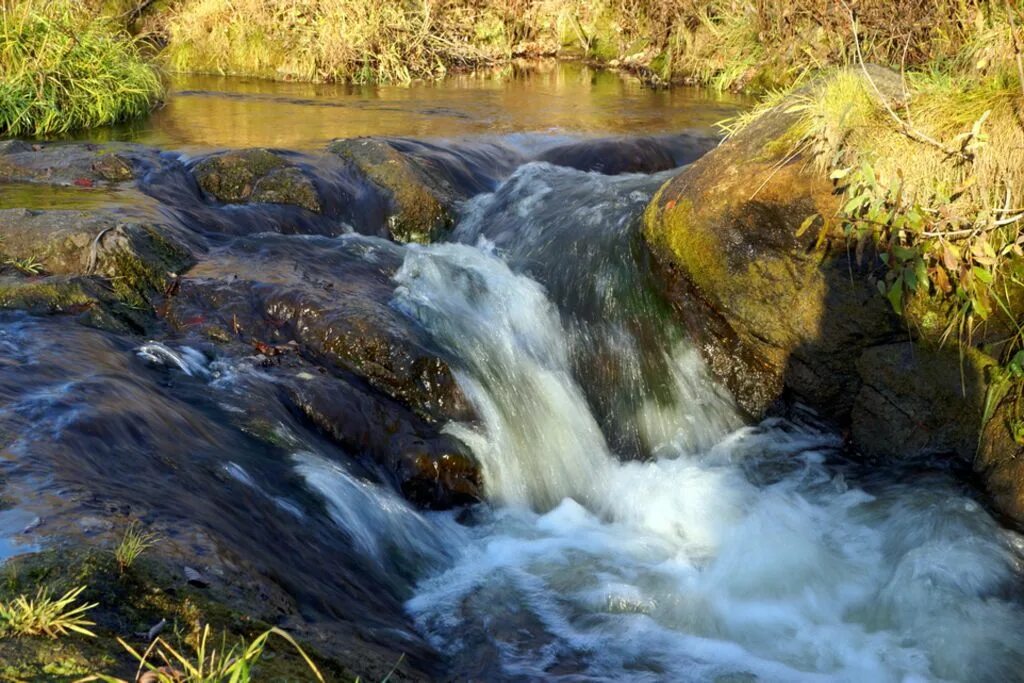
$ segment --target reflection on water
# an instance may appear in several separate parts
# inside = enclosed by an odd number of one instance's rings
[[[0,181],[0,210],[18,208],[37,210],[86,210],[137,204],[146,200],[137,194],[114,186],[106,185],[91,187],[72,185],[47,184],[31,182],[10,182]]]
[[[640,133],[677,132],[683,128],[708,127],[733,113],[745,100],[727,95],[712,101],[708,92],[692,89],[653,90],[629,75],[593,69],[581,64],[552,63],[455,76],[440,82],[415,83],[409,86],[358,86],[343,84],[290,83],[216,76],[174,76],[166,105],[147,118],[129,124],[90,131],[83,135],[93,140],[129,140],[167,148],[194,148],[264,146],[295,149],[319,149],[330,139],[370,135],[424,137],[448,137],[489,133],[506,134],[524,131],[560,133]]]

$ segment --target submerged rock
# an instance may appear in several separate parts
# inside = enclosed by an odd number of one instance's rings
[[[545,151],[538,156],[536,160],[584,171],[600,173],[606,175],[617,175],[627,173],[655,173],[691,163],[702,156],[717,144],[717,139],[708,135],[683,134],[674,136],[652,137],[628,137],[578,141],[554,147]]]

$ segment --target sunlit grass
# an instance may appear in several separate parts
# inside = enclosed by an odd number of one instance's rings
[[[157,534],[144,531],[137,520],[129,525],[114,552],[116,562],[119,570],[122,574],[127,571],[143,552],[154,545],[159,539]]]
[[[46,636],[54,638],[72,633],[94,636],[96,635],[87,628],[95,624],[86,617],[87,612],[97,606],[96,604],[76,604],[81,593],[85,590],[84,586],[70,590],[59,598],[53,598],[46,589],[40,589],[32,599],[22,594],[8,602],[0,602],[0,637],[19,636]]]
[[[25,0],[20,2],[0,3],[0,135],[16,136],[61,134],[77,129],[109,124],[147,113],[164,94],[159,74],[140,57],[138,45],[111,20],[94,16],[78,3],[66,1]]]
[[[175,648],[162,638],[158,638],[143,652],[138,651],[119,638],[121,644],[139,663],[139,676],[148,671],[151,679],[159,683],[248,683],[255,680],[254,672],[264,654],[270,637],[276,636],[284,640],[295,649],[307,665],[312,680],[324,682],[324,678],[312,660],[295,640],[283,630],[272,627],[247,644],[241,641],[229,645],[225,636],[221,637],[218,644],[211,636],[211,630],[208,624],[202,630],[197,644],[191,653]],[[101,681],[105,683],[128,683],[122,679],[97,673],[81,681]]]

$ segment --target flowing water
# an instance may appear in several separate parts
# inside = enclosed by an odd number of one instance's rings
[[[195,522],[177,534],[203,527],[240,553],[256,547],[259,566],[304,604],[302,618],[324,624],[345,622],[363,638],[408,656],[432,676],[462,680],[665,681],[1024,681],[1024,538],[998,524],[959,478],[930,463],[863,465],[844,451],[842,439],[812,418],[750,424],[713,379],[658,295],[636,221],[653,192],[676,171],[611,176],[522,159],[494,173],[484,190],[464,203],[449,242],[405,247],[358,234],[280,235],[236,230],[249,208],[217,223],[214,256],[197,266],[198,279],[226,269],[245,280],[248,267],[273,286],[320,287],[341,297],[370,297],[389,326],[446,357],[476,419],[448,419],[442,431],[467,445],[481,464],[486,502],[463,511],[423,512],[404,501],[375,468],[349,455],[281,403],[279,395],[312,378],[304,370],[273,367],[184,334],[141,340],[14,313],[0,319],[0,429],[7,476],[34,483],[37,501],[0,514],[0,530],[61,506],[79,514],[100,500],[134,500],[134,506]],[[704,124],[721,104],[710,104],[700,117],[648,101],[650,133]],[[565,126],[578,112],[559,109],[559,119],[542,108],[516,126]],[[260,141],[284,145],[327,137],[327,126]],[[458,134],[496,127],[478,108]],[[568,133],[616,130],[600,114]],[[224,130],[198,133],[213,146],[238,142]],[[420,109],[440,106],[414,89],[405,96]],[[486,103],[498,119],[518,115],[501,103]],[[456,111],[466,100],[446,94],[443,106]],[[546,90],[533,84],[521,92],[542,101]],[[292,106],[335,107],[331,98]],[[169,108],[193,106],[186,95],[172,100]],[[369,390],[353,381],[334,392]],[[495,92],[488,86],[471,92],[485,100]],[[166,139],[193,145],[171,128]],[[503,142],[521,153],[521,138]]]

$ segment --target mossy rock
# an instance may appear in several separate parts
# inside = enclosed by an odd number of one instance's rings
[[[878,264],[869,258],[859,266],[837,240],[834,246],[820,220],[801,236],[796,235],[807,216],[834,216],[840,203],[832,184],[801,151],[802,117],[793,105],[822,86],[818,82],[798,91],[661,187],[644,215],[644,236],[667,276],[669,295],[699,341],[714,370],[732,389],[742,406],[755,416],[762,416],[786,390],[829,414],[848,415],[859,382],[854,363],[861,349],[891,338],[901,328],[871,279]],[[876,69],[875,78],[882,89],[897,91],[899,77]]]
[[[143,652],[148,644],[143,634],[163,619],[168,623],[160,635],[179,651],[190,654],[202,626],[210,625],[219,648],[221,633],[226,634],[229,643],[244,637],[249,640],[272,626],[258,615],[240,611],[224,603],[210,591],[190,587],[168,562],[149,556],[138,561],[123,573],[119,570],[111,552],[85,546],[54,548],[16,558],[6,564],[0,587],[0,600],[8,600],[44,589],[56,596],[83,585],[80,603],[97,605],[87,613],[96,637],[71,634],[57,638],[29,636],[0,638],[0,681],[74,681],[93,674],[113,675],[133,681],[139,664],[116,639],[125,639],[136,651]],[[313,678],[302,656],[282,640],[270,639],[268,656],[263,657],[254,672],[257,680],[306,681]],[[317,655],[308,645],[303,648],[311,654],[326,680],[354,680],[354,675],[337,662]]]
[[[155,295],[161,293],[185,270],[195,262],[190,247],[176,232],[167,226],[142,222],[133,222],[114,212],[42,211],[13,209],[0,212],[0,232],[5,236],[0,248],[5,260],[27,260],[32,262],[41,273],[53,275],[99,275],[108,278],[115,293],[129,305],[144,307],[149,305]]]
[[[78,321],[88,326],[119,333],[135,333],[145,328],[147,321],[143,313],[121,301],[108,285],[96,277],[49,276],[45,277],[0,276],[0,309],[21,310],[37,315],[64,314],[78,316]]]
[[[1000,402],[982,431],[973,467],[982,478],[989,494],[1000,511],[1012,518],[1019,524],[1024,525],[1024,423],[1021,419],[1021,400],[1014,392]]]
[[[264,149],[251,149],[218,154],[202,160],[195,167],[193,172],[199,185],[207,194],[224,203],[236,203],[257,202],[296,205],[318,214],[321,210],[320,197],[311,179],[280,154]]]
[[[397,150],[385,140],[372,138],[359,138],[334,141],[327,150],[348,161],[391,196],[393,204],[388,223],[390,235],[395,241],[428,243],[434,241],[450,228],[454,219],[449,207],[450,202],[444,189],[427,174],[411,159]]]

